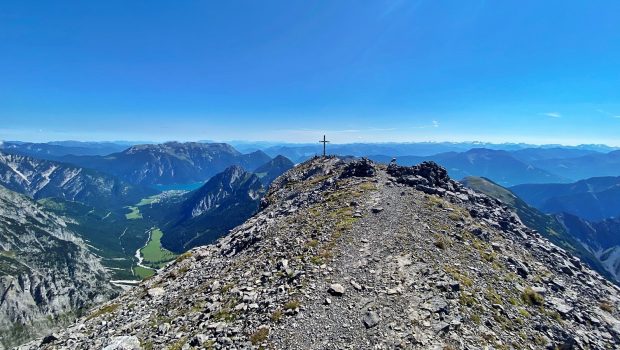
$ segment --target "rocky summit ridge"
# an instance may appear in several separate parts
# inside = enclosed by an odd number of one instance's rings
[[[496,200],[466,188],[447,177],[446,170],[431,162],[412,167],[380,166],[366,160],[347,162],[331,157],[315,158],[300,164],[275,180],[263,201],[261,211],[214,244],[193,249],[152,278],[114,300],[98,307],[70,328],[23,348],[70,349],[395,349],[613,349],[620,345],[620,290],[566,252],[523,225],[516,215]]]

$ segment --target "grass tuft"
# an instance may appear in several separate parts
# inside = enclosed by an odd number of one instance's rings
[[[267,328],[260,328],[250,336],[250,340],[253,345],[258,345],[265,341],[268,337],[269,333],[269,329]]]
[[[283,313],[282,311],[278,309],[279,310],[274,311],[271,316],[271,320],[274,322],[279,322],[281,319],[283,315]]]
[[[614,311],[614,307],[612,303],[608,301],[601,301],[599,305],[600,309],[601,309],[611,314]]]
[[[186,252],[181,255],[177,257],[175,261],[178,263],[179,263],[187,259],[192,257],[192,252]]]
[[[284,305],[284,309],[287,310],[293,310],[298,308],[302,305],[301,304],[298,300],[291,300]]]
[[[544,301],[544,300],[543,296],[534,291],[531,287],[527,287],[523,292],[521,296],[521,299],[528,305],[535,305],[539,306],[543,305]]]
[[[86,319],[86,320],[90,320],[97,317],[107,314],[112,313],[117,310],[120,306],[119,304],[113,303],[114,304],[109,304],[102,307],[90,314]]]

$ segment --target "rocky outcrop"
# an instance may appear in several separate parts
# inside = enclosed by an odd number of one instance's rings
[[[374,165],[368,158],[363,158],[359,160],[352,160],[345,166],[341,176],[341,178],[354,177],[371,177],[375,175],[375,169]]]
[[[337,158],[315,158],[292,169],[272,183],[261,211],[212,245],[193,249],[154,277],[119,298],[96,309],[41,348],[91,349],[113,346],[120,340],[140,343],[141,348],[202,348],[349,349],[372,348],[441,349],[524,348],[598,349],[615,348],[620,341],[620,290],[584,264],[522,224],[516,215],[498,201],[465,188],[447,177],[444,170],[431,162],[408,168],[393,164],[386,168],[364,161],[362,173],[372,176],[357,176],[360,163],[349,165]],[[34,343],[26,348],[40,347]]]
[[[117,292],[108,281],[109,277],[97,258],[87,250],[84,243],[66,227],[66,223],[58,217],[46,212],[28,198],[8,190],[0,186],[0,348],[8,348],[34,336],[42,336],[60,325],[70,322],[84,309],[107,300]]]

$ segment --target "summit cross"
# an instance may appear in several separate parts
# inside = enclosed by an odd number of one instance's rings
[[[324,134],[323,140],[318,141],[323,144],[323,157],[327,156],[326,155],[326,143],[328,143],[331,141],[326,140],[326,136]]]

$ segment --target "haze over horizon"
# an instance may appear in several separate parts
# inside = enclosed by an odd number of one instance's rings
[[[597,6],[573,2],[484,2],[380,1],[362,4],[351,1],[302,3],[237,1],[222,3],[172,3],[156,1],[141,4],[116,1],[97,3],[43,1],[34,3],[5,3],[0,10],[0,133],[2,140],[43,141],[72,139],[85,141],[118,140],[259,140],[289,142],[315,142],[325,133],[335,143],[364,142],[469,141],[545,144],[605,144],[619,147],[620,105],[616,97],[620,87],[620,24],[617,20],[620,2],[600,1]]]
[[[5,142],[57,143],[69,142],[86,143],[111,143],[132,145],[149,144],[160,144],[172,142],[176,142],[183,143],[187,142],[208,143],[226,143],[232,145],[257,145],[261,144],[269,146],[292,146],[315,145],[320,148],[320,141],[311,142],[307,141],[292,142],[273,140],[208,140],[176,139],[150,140],[105,140],[99,139],[87,140],[65,139],[34,140],[14,139],[0,139],[0,145]],[[571,144],[561,143],[538,143],[516,142],[498,142],[473,140],[453,141],[448,140],[438,141],[379,141],[369,142],[362,140],[356,140],[349,142],[330,141],[327,145],[350,145],[359,144],[374,145],[393,144],[397,145],[412,144],[469,144],[473,145],[480,144],[482,148],[486,145],[495,145],[499,146],[504,145],[543,147],[557,146],[564,147],[595,146],[599,146],[603,148],[616,149],[620,148],[620,144],[592,143],[575,143]]]

